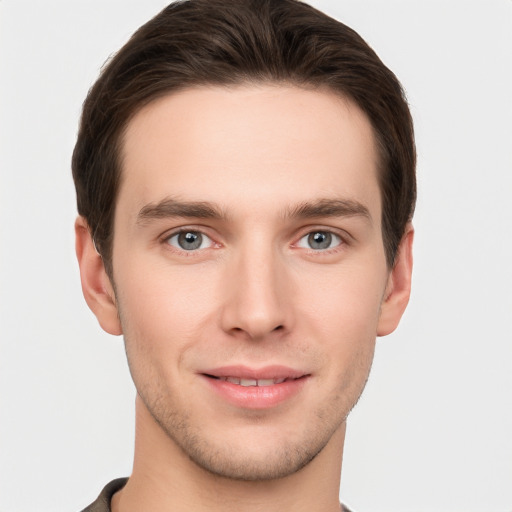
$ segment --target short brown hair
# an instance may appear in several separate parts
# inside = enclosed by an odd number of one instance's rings
[[[120,152],[123,133],[129,121],[144,105],[164,95],[195,85],[228,85],[251,82],[285,83],[310,88],[327,88],[355,102],[368,117],[373,127],[380,154],[379,181],[383,205],[382,231],[387,262],[391,267],[408,221],[412,218],[416,196],[415,164],[416,158],[412,120],[402,87],[394,75],[355,31],[303,2],[295,0],[183,0],[171,4],[135,32],[131,38],[107,64],[85,99],[77,141],[72,158],[72,168],[77,194],[78,211],[87,221],[97,248],[102,256],[107,271],[112,278],[112,260],[113,221],[121,174]]]

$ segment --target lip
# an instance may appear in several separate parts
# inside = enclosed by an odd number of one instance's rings
[[[220,397],[236,407],[248,409],[265,409],[274,407],[291,399],[300,392],[310,375],[305,372],[281,365],[273,365],[257,369],[241,365],[232,365],[206,370],[200,373],[206,384]],[[246,380],[265,381],[264,385],[250,386],[245,386],[225,380],[228,376]],[[268,380],[277,380],[279,383],[269,384]]]

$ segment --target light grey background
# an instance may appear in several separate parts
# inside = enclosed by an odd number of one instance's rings
[[[510,512],[512,508],[512,151],[512,2],[508,0],[346,0],[317,1],[312,3],[358,30],[403,81],[416,122],[420,195],[415,222],[417,232],[413,296],[401,326],[395,334],[379,340],[373,371],[366,391],[349,422],[342,480],[342,499],[357,512]],[[0,11],[0,511],[68,512],[89,504],[108,480],[129,474],[133,450],[133,414],[134,392],[125,363],[122,339],[106,336],[82,299],[73,245],[74,195],[69,163],[81,104],[103,61],[142,23],[165,5],[165,1],[48,1],[1,0]]]

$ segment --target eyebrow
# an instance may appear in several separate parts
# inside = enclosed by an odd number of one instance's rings
[[[320,217],[362,217],[371,222],[372,218],[367,207],[357,201],[349,199],[320,199],[313,202],[303,202],[285,212],[285,217],[305,219]]]
[[[172,198],[166,198],[157,203],[150,203],[141,208],[137,216],[137,224],[144,224],[152,220],[177,217],[220,220],[228,217],[219,207],[212,203],[200,201],[182,201]],[[284,218],[308,219],[322,217],[363,217],[371,222],[372,218],[367,207],[360,202],[348,199],[319,199],[312,202],[304,202],[284,210]]]
[[[204,219],[221,219],[227,216],[217,207],[211,203],[207,202],[184,202],[171,198],[167,198],[157,203],[150,203],[144,206],[139,212],[137,216],[137,224],[143,224],[150,220],[180,217]]]

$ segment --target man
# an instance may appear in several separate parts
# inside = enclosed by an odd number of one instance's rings
[[[339,486],[346,418],[362,392],[370,370],[376,338],[394,331],[408,302],[412,265],[412,216],[415,199],[415,154],[412,121],[398,80],[353,30],[296,0],[192,1],[173,3],[142,27],[107,65],[86,99],[72,165],[80,214],[76,222],[76,246],[84,295],[104,331],[124,336],[129,367],[137,389],[135,459],[131,477],[110,482],[87,512],[259,510],[339,512]]]

